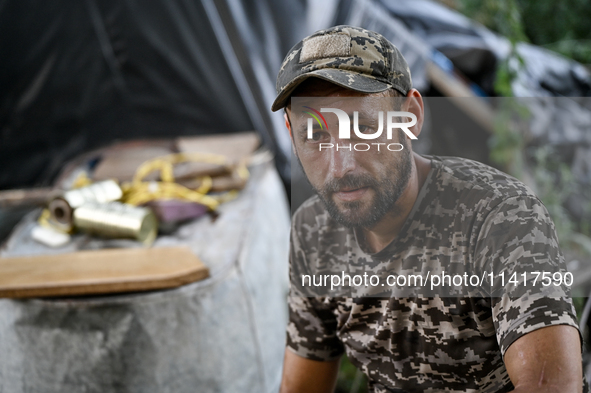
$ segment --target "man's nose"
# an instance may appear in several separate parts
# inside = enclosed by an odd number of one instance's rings
[[[346,174],[355,170],[357,166],[352,144],[347,142],[340,141],[336,140],[333,148],[329,150],[330,158],[330,172],[333,178],[343,178]]]

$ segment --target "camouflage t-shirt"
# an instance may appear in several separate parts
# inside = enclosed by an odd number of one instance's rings
[[[396,239],[380,252],[371,255],[364,246],[359,233],[335,223],[317,196],[309,199],[295,213],[292,222],[290,260],[292,287],[289,299],[290,319],[287,330],[287,347],[302,357],[322,361],[336,359],[345,351],[352,363],[367,375],[371,392],[505,392],[514,389],[502,359],[509,345],[525,334],[550,325],[578,325],[566,286],[553,287],[552,297],[532,296],[526,292],[517,297],[507,296],[498,280],[483,289],[482,296],[445,297],[350,297],[308,296],[296,285],[302,272],[313,273],[335,263],[360,264],[376,268],[386,262],[399,270],[425,274],[454,266],[464,266],[466,270],[478,272],[492,270],[510,275],[515,272],[533,271],[566,272],[553,224],[544,206],[528,188],[516,179],[481,163],[460,158],[428,156],[431,160],[431,170],[410,213]]]

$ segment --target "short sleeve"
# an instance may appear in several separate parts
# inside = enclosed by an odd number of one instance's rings
[[[332,307],[332,303],[329,299],[317,298],[310,298],[290,295],[288,302],[289,306],[289,321],[287,329],[287,347],[298,355],[312,360],[327,361],[333,360],[341,356],[344,351],[343,345],[337,336],[337,321]]]
[[[569,282],[565,262],[560,250],[554,225],[544,205],[535,196],[518,196],[508,198],[495,207],[487,216],[480,232],[475,250],[475,258],[477,266],[492,274],[488,287],[497,339],[503,355],[512,343],[522,336],[538,329],[556,325],[569,325],[578,328],[574,307],[570,295],[570,287],[564,283]],[[544,273],[546,278],[543,282],[551,285],[542,285]]]
[[[312,258],[316,255],[315,247],[302,244],[297,228],[304,227],[301,221],[296,218],[292,223],[290,243],[290,266],[291,290],[288,298],[289,314],[289,322],[287,328],[287,347],[298,355],[312,360],[327,361],[339,358],[344,351],[343,345],[337,336],[337,321],[335,313],[335,299],[320,297],[313,297],[303,293],[302,288],[294,283],[303,274],[309,274],[308,258]],[[310,232],[316,232],[308,230],[307,238],[311,237]]]

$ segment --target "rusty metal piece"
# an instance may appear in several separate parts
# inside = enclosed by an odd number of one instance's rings
[[[0,209],[18,208],[28,206],[41,206],[46,205],[48,201],[49,201],[59,193],[51,188],[34,188],[32,189],[26,189],[4,190],[0,191]]]

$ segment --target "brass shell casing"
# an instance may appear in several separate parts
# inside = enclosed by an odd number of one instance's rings
[[[112,180],[106,180],[84,187],[67,191],[50,201],[49,205],[50,217],[51,223],[60,229],[66,231],[70,231],[73,226],[73,213],[75,209],[89,202],[94,202],[105,203],[118,200],[123,196],[122,190],[116,181]]]
[[[153,212],[148,208],[142,207],[138,207],[118,202],[101,203],[93,202],[89,202],[75,209],[73,213],[73,222],[74,226],[83,231],[105,237],[116,238],[130,238],[135,239],[147,245],[151,244],[157,236],[158,223],[157,219]]]

